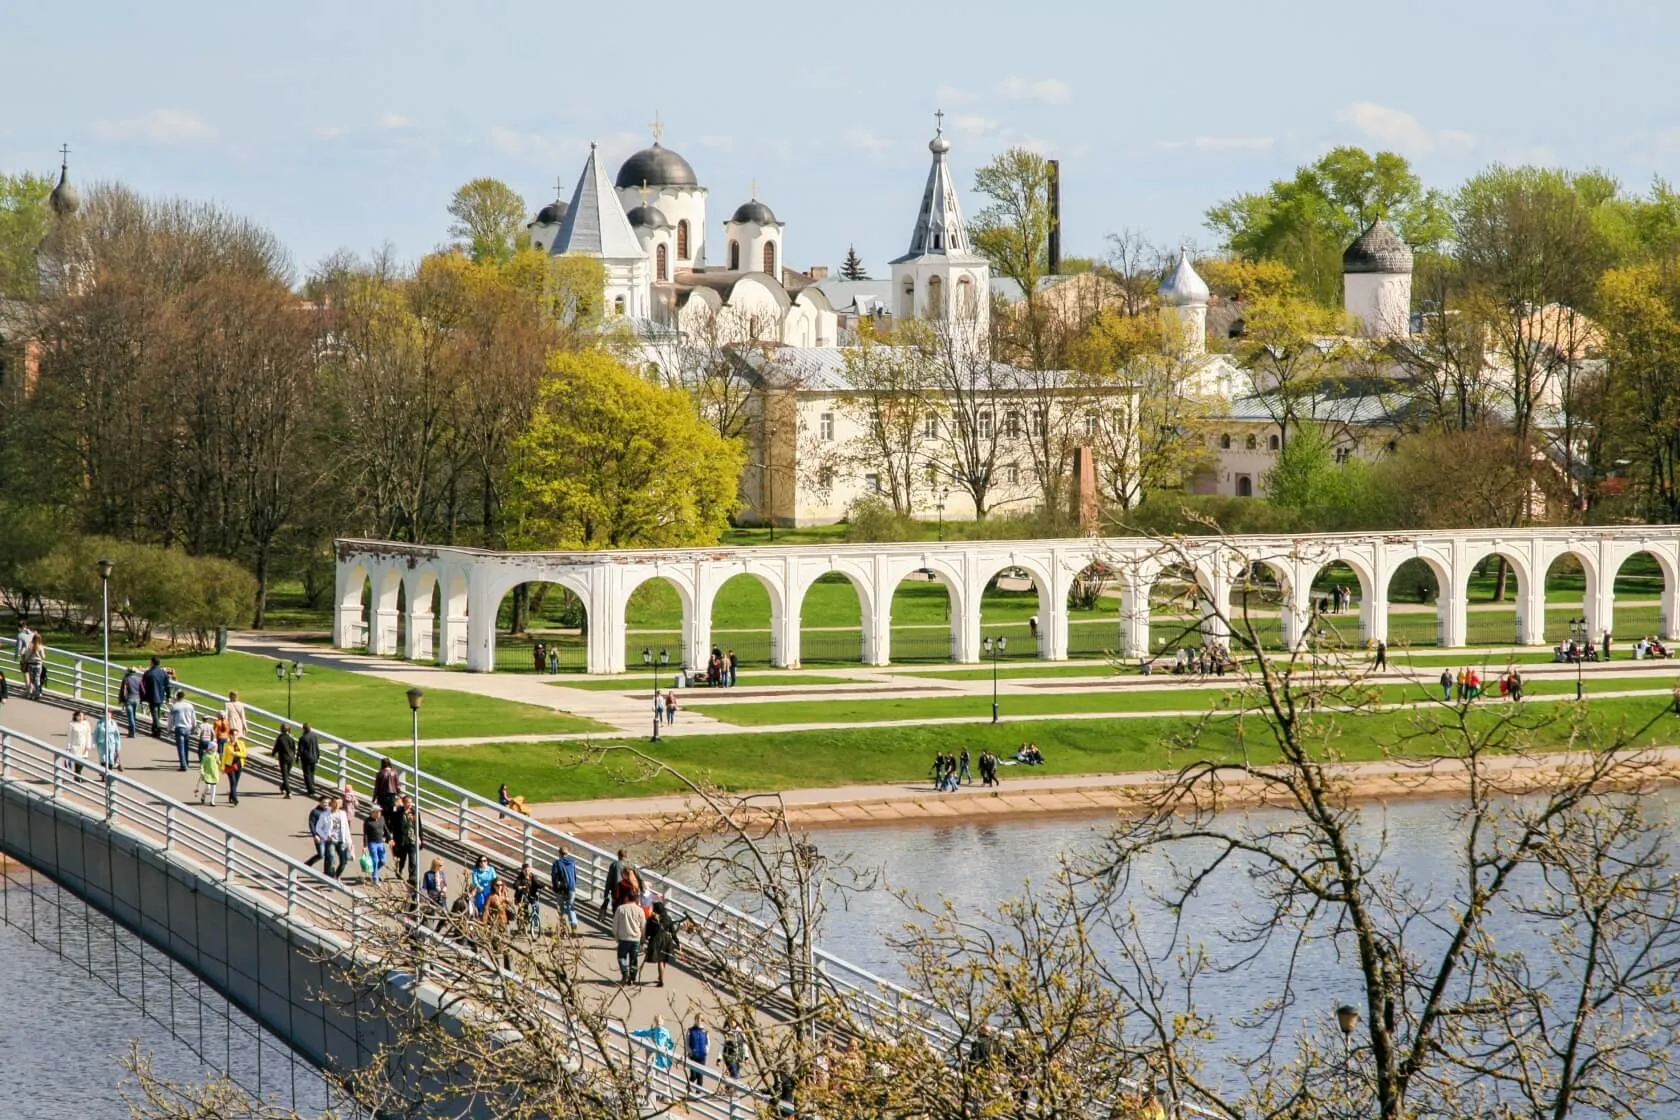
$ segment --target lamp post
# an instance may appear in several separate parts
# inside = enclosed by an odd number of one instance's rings
[[[1571,633],[1575,643],[1575,659],[1577,668],[1576,699],[1579,703],[1584,697],[1583,663],[1585,659],[1586,645],[1586,623],[1584,618],[1571,620]]]
[[[294,660],[290,665],[289,669],[285,662],[279,661],[275,662],[275,672],[277,681],[284,681],[287,689],[287,718],[289,722],[292,718],[292,695],[293,681],[302,677],[303,671],[299,662]]]
[[[658,650],[657,662],[652,648],[644,647],[642,658],[644,665],[649,666],[653,697],[653,728],[652,741],[656,742],[660,740],[661,722],[658,702],[659,688],[659,668],[669,664],[669,654],[667,649]]]
[[[96,563],[102,583],[102,645],[103,653],[102,676],[102,692],[101,707],[108,707],[111,703],[109,680],[109,582],[115,563],[109,559],[101,559]]]
[[[411,858],[417,931],[420,916],[422,875],[419,855],[420,841],[421,781],[419,729],[420,712],[424,694],[419,687],[411,687],[406,694],[411,713],[412,785],[411,793],[413,804],[410,821],[405,821],[405,826],[412,823],[416,839],[415,848]]]
[[[992,677],[993,690],[992,705],[992,723],[996,724],[999,720],[998,685],[998,657],[1007,647],[1007,637],[1000,636],[994,639],[990,637],[984,638],[982,644],[983,651],[990,656],[993,670]]]
[[[1352,1072],[1351,1059],[1353,1033],[1357,1028],[1360,1017],[1358,1010],[1351,1005],[1345,1004],[1336,1007],[1335,1014],[1337,1024],[1344,1041],[1344,1076],[1347,1080],[1350,1093]]]
[[[936,509],[938,516],[938,541],[943,542],[943,515],[949,495],[949,488],[942,490],[936,503]]]

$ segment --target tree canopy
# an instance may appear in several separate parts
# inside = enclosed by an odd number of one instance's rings
[[[455,192],[447,209],[453,219],[448,231],[456,245],[477,261],[509,259],[518,246],[526,219],[527,208],[523,198],[508,185],[494,178],[482,177],[467,182]]]

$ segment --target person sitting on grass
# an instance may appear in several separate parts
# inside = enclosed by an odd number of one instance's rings
[[[1044,758],[1035,743],[1028,742],[1021,747],[1016,756],[1016,761],[1026,765],[1044,765]]]

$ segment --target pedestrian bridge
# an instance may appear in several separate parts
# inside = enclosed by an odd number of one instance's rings
[[[45,700],[9,700],[0,732],[0,851],[30,866],[180,963],[317,1066],[358,1067],[386,1037],[336,973],[369,921],[379,920],[364,884],[332,881],[301,861],[312,848],[305,827],[310,800],[281,798],[266,752],[282,717],[248,706],[253,751],[238,807],[191,805],[193,772],[179,772],[172,744],[146,735],[124,740],[121,773],[87,761],[81,782],[68,767],[64,730],[70,708],[96,710],[121,676],[120,668],[50,649]],[[773,945],[779,934],[752,915],[653,871],[642,875],[688,925],[683,959],[668,988],[621,992],[614,1012],[623,1015],[608,1041],[624,1060],[648,1061],[648,1044],[628,1034],[658,1012],[679,1017],[718,1010],[705,978],[723,971],[764,984],[764,1006],[776,1006],[775,978],[786,973]],[[428,855],[447,858],[456,884],[464,882],[462,868],[483,854],[508,876],[526,859],[545,872],[562,846],[577,859],[580,903],[601,897],[612,854],[428,774],[399,765],[405,791],[418,795]],[[936,1041],[950,1034],[914,993],[819,950],[811,961],[823,996],[843,1001],[859,1028],[890,1033],[923,1032]],[[648,1070],[654,1088],[681,1104],[672,1114],[709,1120],[746,1120],[763,1108],[762,1086],[724,1081],[717,1091],[690,1097],[682,1059],[668,1071]],[[369,794],[382,756],[323,733],[318,780]],[[580,904],[588,962],[602,977],[616,971],[609,928],[596,919],[594,907]],[[219,710],[223,698],[182,684],[200,710]],[[393,977],[391,998],[426,998],[406,977]],[[608,1057],[580,1043],[574,1064],[604,1063]],[[496,968],[459,946],[462,968]],[[0,656],[15,660],[14,642],[0,639]]]
[[[697,668],[712,647],[713,606],[724,582],[745,574],[769,594],[770,663],[790,668],[801,664],[801,610],[816,581],[836,573],[855,589],[863,623],[857,652],[865,665],[893,662],[893,593],[907,578],[935,579],[950,596],[949,660],[974,663],[982,657],[981,600],[988,585],[1003,572],[1030,582],[1037,596],[1036,655],[1049,661],[1069,658],[1070,595],[1080,578],[1101,578],[1118,600],[1099,651],[1131,658],[1149,653],[1152,593],[1168,585],[1190,589],[1202,634],[1218,639],[1248,600],[1238,592],[1257,577],[1275,591],[1280,642],[1293,648],[1314,632],[1315,580],[1336,564],[1357,581],[1358,642],[1390,641],[1394,576],[1409,562],[1425,567],[1437,586],[1433,640],[1446,647],[1467,645],[1470,581],[1477,566],[1493,556],[1504,560],[1515,583],[1515,628],[1498,643],[1546,643],[1546,576],[1553,563],[1568,556],[1580,564],[1585,584],[1579,623],[1592,638],[1615,629],[1615,575],[1630,558],[1647,553],[1662,576],[1655,631],[1668,640],[1680,635],[1680,526],[1615,526],[1155,539],[1133,538],[895,544],[829,544],[733,548],[513,553],[363,540],[338,540],[334,645],[491,671],[496,665],[496,621],[504,596],[522,584],[556,584],[577,597],[585,609],[585,667],[595,674],[626,670],[627,609],[631,593],[650,580],[666,580],[682,601],[681,648],[689,668]]]

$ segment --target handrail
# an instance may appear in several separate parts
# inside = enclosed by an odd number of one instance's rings
[[[123,774],[77,756],[23,732],[0,726],[0,782],[11,782],[28,796],[40,798],[36,783],[49,786],[46,801],[94,812],[112,829],[124,824],[141,840],[159,836],[164,853],[182,852],[210,874],[219,872],[221,884],[249,896],[254,904],[273,910],[276,892],[285,904],[279,911],[287,921],[303,917],[312,931],[343,951],[354,949],[347,937],[365,924],[366,896],[221,821]],[[659,1049],[610,1020],[606,1029],[633,1063],[640,1054],[650,1081],[663,1081],[663,1095],[705,1120],[745,1120],[766,1098],[760,1091],[673,1054],[670,1069],[658,1069]],[[526,984],[526,979],[421,924],[417,928],[421,936],[450,952],[464,967],[487,968]],[[731,1091],[725,1100],[688,1096],[687,1070],[692,1065]],[[584,1051],[583,1057],[592,1064],[604,1064],[605,1057]],[[547,1000],[544,1013],[559,1021]],[[269,890],[251,889],[243,884],[268,885]]]
[[[578,860],[579,900],[602,897],[613,854],[589,842],[514,812],[485,797],[422,771],[417,784],[412,764],[391,760],[419,805],[421,822],[429,837],[437,837],[440,830],[462,848],[512,867],[529,858],[537,868],[547,868],[561,848],[589,858]],[[814,953],[818,975],[843,1002],[861,1029],[894,1035],[912,1031],[949,1044],[960,1036],[923,996],[819,948]],[[680,916],[697,925],[716,958],[713,964],[744,976],[774,975],[777,967],[760,947],[775,932],[762,919],[656,872],[637,870]],[[102,682],[117,688],[121,666],[49,646],[47,693],[78,704],[114,705],[114,698],[99,699]],[[337,782],[371,790],[373,776],[385,755],[316,729],[325,749],[318,773],[331,772]],[[295,722],[246,703],[247,727],[271,741],[281,723]],[[176,680],[170,687],[223,706],[223,696]],[[55,661],[70,661],[70,689],[53,688]],[[580,916],[596,922],[592,906],[579,906]],[[16,646],[15,639],[0,638],[0,649]],[[330,768],[326,748],[334,752]]]

